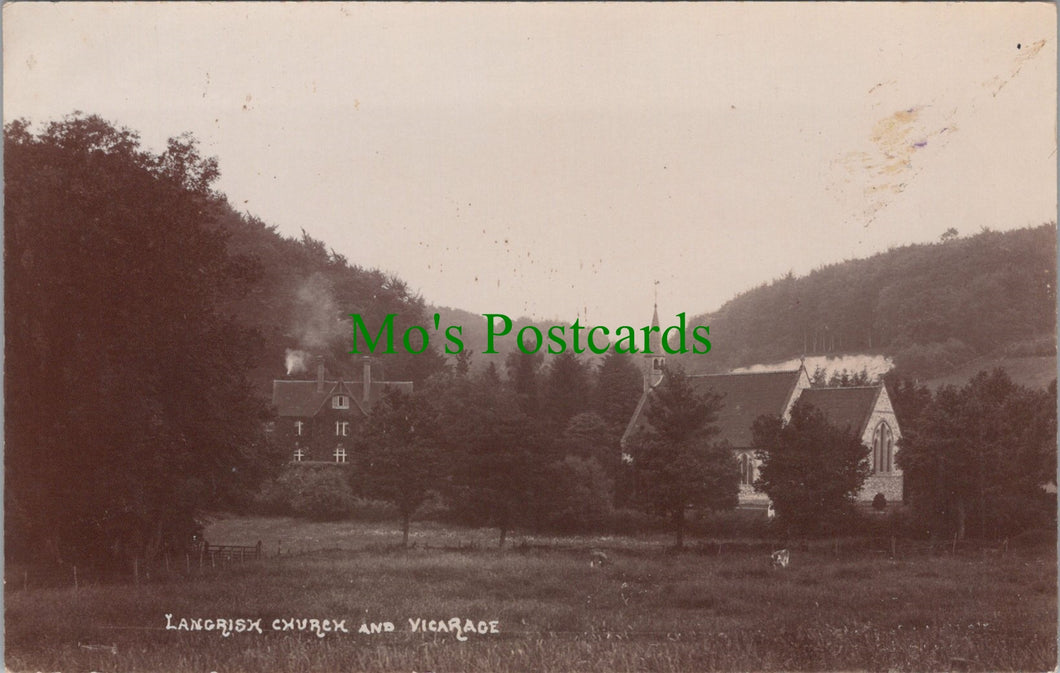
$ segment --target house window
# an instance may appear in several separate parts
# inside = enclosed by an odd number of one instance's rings
[[[333,453],[336,463],[347,463],[347,453],[345,448],[341,446],[337,446]]]
[[[333,409],[349,409],[349,397],[344,395],[338,395],[333,397]]]
[[[294,426],[295,424],[296,433],[299,437],[303,435],[303,421],[295,421]]]
[[[294,451],[293,458],[294,462],[302,462],[305,456],[304,449],[299,448]]]
[[[881,421],[876,427],[873,437],[872,452],[872,471],[879,474],[892,472],[894,468],[893,461],[893,455],[894,441],[893,432],[889,426],[885,421]]]
[[[337,421],[336,424],[336,436],[347,437],[349,434],[349,423],[344,421]]]

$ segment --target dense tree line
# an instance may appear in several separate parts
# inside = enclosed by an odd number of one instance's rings
[[[502,547],[514,528],[560,531],[589,530],[604,523],[614,506],[616,483],[622,482],[619,439],[642,392],[641,374],[632,356],[610,353],[596,366],[572,354],[560,355],[544,366],[540,355],[515,352],[509,355],[504,376],[492,363],[480,368],[470,367],[466,357],[454,358],[451,366],[429,378],[413,396],[391,391],[374,410],[359,441],[350,476],[355,494],[382,499],[399,507],[406,541],[410,516],[417,506],[435,494],[445,499],[450,518],[470,524],[496,527]]]
[[[944,386],[934,393],[907,381],[893,395],[895,408],[904,425],[897,462],[904,472],[906,495],[931,536],[1004,538],[1032,528],[1056,529],[1057,412],[1056,380],[1045,390],[1028,389],[1014,384],[1002,369],[980,373],[962,387]]]
[[[348,313],[360,312],[370,320],[396,313],[398,327],[426,323],[424,303],[400,279],[356,266],[311,237],[286,238],[256,218],[236,212],[212,187],[219,174],[217,161],[201,157],[191,136],[174,137],[159,155],[142,148],[137,134],[94,116],[76,114],[33,131],[24,120],[6,125],[4,139],[5,207],[5,537],[8,557],[115,564],[157,555],[188,540],[203,508],[234,506],[283,460],[268,448],[264,434],[271,380],[285,374],[285,351],[298,348],[325,358],[331,372],[342,372],[351,361]],[[397,353],[379,357],[387,376],[422,382],[443,366],[443,359],[432,350],[424,354]]]
[[[903,246],[868,258],[829,265],[800,278],[792,274],[734,297],[714,313],[694,317],[691,325],[708,324],[715,342],[710,365],[719,369],[785,359],[803,354],[878,352],[894,356],[898,367],[907,375],[926,379],[949,370],[980,355],[1011,351],[1018,354],[1055,354],[1056,292],[1056,225],[1052,224],[1005,232],[984,231],[968,237],[947,236],[940,243]]]
[[[227,502],[265,466],[262,426],[267,408],[245,378],[261,346],[256,334],[221,310],[226,303],[246,294],[260,273],[251,260],[226,253],[224,231],[217,225],[224,209],[209,187],[218,174],[215,162],[199,157],[192,139],[174,138],[160,156],[143,151],[134,132],[114,128],[96,117],[77,116],[47,126],[35,136],[22,121],[5,127],[5,258],[6,344],[5,529],[7,554],[67,561],[88,558],[104,563],[153,555],[189,535],[199,506]]]

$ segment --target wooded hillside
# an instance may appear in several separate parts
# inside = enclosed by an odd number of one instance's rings
[[[942,375],[973,359],[988,355],[1030,356],[1055,354],[1056,292],[1056,225],[1052,224],[1005,232],[986,231],[963,238],[951,234],[938,243],[903,246],[868,258],[828,265],[802,277],[789,275],[736,296],[714,312],[694,317],[691,325],[709,324],[714,348],[709,358],[688,358],[689,369],[709,367],[716,370],[807,355],[865,352],[891,355],[903,374],[927,378]]]
[[[237,213],[212,186],[219,174],[216,160],[201,158],[190,135],[171,139],[161,155],[142,149],[137,133],[93,116],[75,114],[34,133],[23,120],[5,126],[5,532],[9,553],[56,562],[79,558],[114,567],[136,558],[149,559],[190,540],[197,512],[238,502],[268,470],[287,458],[273,454],[264,437],[272,379],[286,374],[289,351],[298,351],[310,377],[315,356],[323,356],[332,373],[358,372],[359,358],[348,353],[352,340],[349,312],[360,312],[370,324],[393,312],[398,333],[412,323],[424,323],[423,302],[399,279],[353,265],[313,238],[289,239],[254,218]],[[442,365],[436,353],[411,355],[403,351],[378,358],[388,376],[421,381]]]

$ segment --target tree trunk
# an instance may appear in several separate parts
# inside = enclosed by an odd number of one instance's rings
[[[682,506],[674,510],[673,518],[676,540],[676,548],[680,550],[684,548],[684,507]]]

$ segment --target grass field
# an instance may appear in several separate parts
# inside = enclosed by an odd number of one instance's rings
[[[793,552],[791,568],[772,570],[764,553],[667,552],[666,539],[515,539],[513,548],[496,551],[493,532],[422,526],[413,537],[418,547],[407,552],[390,546],[399,535],[390,524],[303,524],[284,519],[225,519],[206,530],[211,543],[263,543],[271,556],[287,540],[283,556],[130,586],[8,590],[6,594],[6,665],[16,671],[593,671],[810,670],[1053,670],[1057,659],[1056,559],[1051,549],[897,558],[861,552],[833,554],[829,547]],[[262,634],[167,630],[167,613],[175,626],[181,618],[261,618]],[[409,619],[450,620],[497,621],[495,633],[411,632]],[[319,636],[306,631],[272,631],[272,620],[288,618],[340,619],[350,632]],[[606,547],[611,564],[590,568],[589,548]],[[357,634],[362,623],[393,623],[394,632]]]

